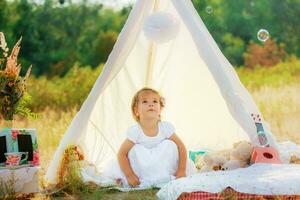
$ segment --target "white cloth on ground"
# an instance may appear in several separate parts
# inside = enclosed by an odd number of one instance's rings
[[[300,159],[300,146],[297,146],[297,144],[291,141],[285,141],[277,144],[279,145],[277,146],[280,156],[282,162],[286,164],[290,163],[290,160],[292,156],[295,156]]]
[[[189,177],[184,178],[172,181],[165,185],[157,194],[159,199],[170,200],[177,199],[183,192],[195,192],[204,191],[214,193],[220,192],[226,188],[230,187],[239,192],[245,193],[267,195],[285,195],[300,194],[300,165],[293,164],[255,164],[247,168],[241,168],[229,171],[217,171],[195,174]]]

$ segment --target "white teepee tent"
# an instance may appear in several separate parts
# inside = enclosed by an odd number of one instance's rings
[[[61,156],[65,148],[71,144],[79,144],[83,150],[86,159],[97,166],[100,171],[116,154],[121,143],[126,136],[126,130],[134,123],[130,109],[131,99],[136,91],[144,86],[148,86],[160,91],[166,100],[166,107],[162,114],[162,119],[171,122],[176,127],[176,132],[184,142],[188,149],[201,148],[219,149],[232,147],[233,143],[244,139],[257,143],[256,127],[250,115],[251,113],[260,114],[259,110],[251,97],[240,81],[234,69],[221,52],[194,8],[190,0],[138,0],[133,9],[113,49],[103,70],[88,97],[72,122],[62,140],[47,171],[46,178],[51,183],[56,183],[56,175]],[[146,27],[145,23],[154,12],[167,13],[177,22],[177,33],[171,40],[161,43],[157,43],[149,40],[145,33]],[[271,142],[275,143],[270,134],[268,136]],[[270,131],[265,125],[265,130]]]

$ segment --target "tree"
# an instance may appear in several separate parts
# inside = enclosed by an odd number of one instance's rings
[[[300,0],[272,0],[272,9],[274,13],[276,13],[274,16],[274,23],[277,27],[277,33],[275,37],[277,38],[279,42],[281,42],[285,43],[287,52],[291,54],[293,53],[298,55],[299,57],[300,55],[300,21],[299,23],[300,15]]]
[[[112,50],[115,43],[117,39],[118,33],[114,31],[108,31],[106,32],[101,32],[96,39],[95,46],[93,49],[95,50],[94,55],[91,59],[92,65],[96,65],[100,63],[102,63],[106,61],[109,55]]]
[[[6,31],[8,18],[8,11],[7,13],[8,8],[6,0],[0,0],[0,31],[4,31],[2,32]]]
[[[243,58],[243,54],[245,50],[245,46],[246,46],[244,42],[241,38],[237,37],[235,37],[231,34],[230,33],[226,33],[223,37],[222,40],[223,52],[226,57],[227,57],[231,64],[235,66],[239,66],[243,64],[244,59]]]

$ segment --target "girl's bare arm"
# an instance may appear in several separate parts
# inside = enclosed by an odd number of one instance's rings
[[[134,143],[127,139],[126,139],[121,146],[118,153],[118,159],[120,167],[125,175],[129,184],[134,187],[139,185],[140,183],[138,178],[132,169],[128,158],[128,153],[130,150],[134,145]]]
[[[179,161],[178,168],[176,174],[175,173],[176,178],[185,177],[186,175],[186,171],[187,153],[186,148],[184,144],[180,138],[175,134],[173,134],[169,139],[175,142],[178,148],[179,154]]]

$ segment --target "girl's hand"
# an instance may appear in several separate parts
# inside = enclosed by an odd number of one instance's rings
[[[176,177],[176,179],[183,178],[181,177],[186,177],[186,175],[185,171],[181,170],[180,170],[178,171],[177,171],[175,175]]]
[[[140,183],[139,179],[138,178],[135,174],[133,174],[131,175],[127,177],[126,177],[128,182],[130,186],[135,187],[137,187]]]

